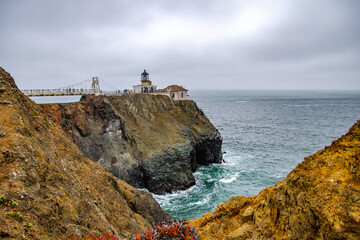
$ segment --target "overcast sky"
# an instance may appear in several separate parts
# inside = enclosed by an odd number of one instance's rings
[[[360,90],[360,0],[189,0],[75,0],[32,0],[0,0],[0,65],[12,75],[20,88],[56,88],[91,79],[94,75],[120,89],[130,88],[140,82],[140,75],[145,68],[154,84],[161,88],[171,84],[182,85],[189,89],[289,89]]]

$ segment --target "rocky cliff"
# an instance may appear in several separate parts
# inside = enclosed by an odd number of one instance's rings
[[[11,239],[51,239],[73,235],[82,236],[105,231],[123,237],[144,231],[170,217],[160,207],[150,194],[136,189],[116,178],[105,168],[98,165],[86,157],[58,125],[45,114],[42,108],[21,93],[10,75],[0,68],[0,230],[0,238]]]
[[[279,182],[274,186],[265,189],[256,196],[250,197],[234,197],[223,204],[219,204],[214,212],[205,214],[200,218],[190,221],[190,225],[198,229],[201,239],[360,239],[360,121],[358,121],[347,134],[335,141],[331,145],[311,156],[305,158],[284,180]]]
[[[45,112],[66,131],[84,154],[94,161],[108,168],[117,177],[136,187],[146,188],[155,193],[162,193],[180,189],[185,189],[196,183],[192,173],[196,170],[197,164],[205,165],[211,163],[219,163],[222,159],[221,147],[222,139],[219,133],[193,101],[173,101],[168,96],[156,95],[134,94],[136,95],[110,96],[83,96],[80,102],[65,104],[50,104],[42,105]]]

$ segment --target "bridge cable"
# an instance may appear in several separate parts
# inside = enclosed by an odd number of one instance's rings
[[[111,88],[114,90],[118,90],[116,89],[118,88],[113,85],[100,78],[99,79],[101,82],[102,83]]]
[[[86,83],[90,83],[92,81],[90,80],[84,80],[84,81],[70,85],[64,87],[60,87],[59,89],[63,89],[72,88],[76,87],[81,86],[82,89],[82,85]],[[88,87],[89,90],[91,87]]]

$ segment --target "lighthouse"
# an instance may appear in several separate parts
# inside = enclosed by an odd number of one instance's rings
[[[145,69],[144,71],[141,75],[141,85],[151,85],[151,82],[149,78],[149,75],[146,71]]]
[[[145,69],[144,71],[141,75],[141,83],[142,84],[133,86],[134,93],[152,93],[157,91],[156,88],[157,87],[156,85],[152,85],[152,83],[150,80],[149,74]]]

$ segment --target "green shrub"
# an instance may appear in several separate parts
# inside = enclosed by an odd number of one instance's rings
[[[15,212],[11,210],[12,211],[7,212],[7,215],[11,216],[11,217],[15,215]]]
[[[0,203],[4,203],[6,201],[6,197],[2,194],[0,196]]]

